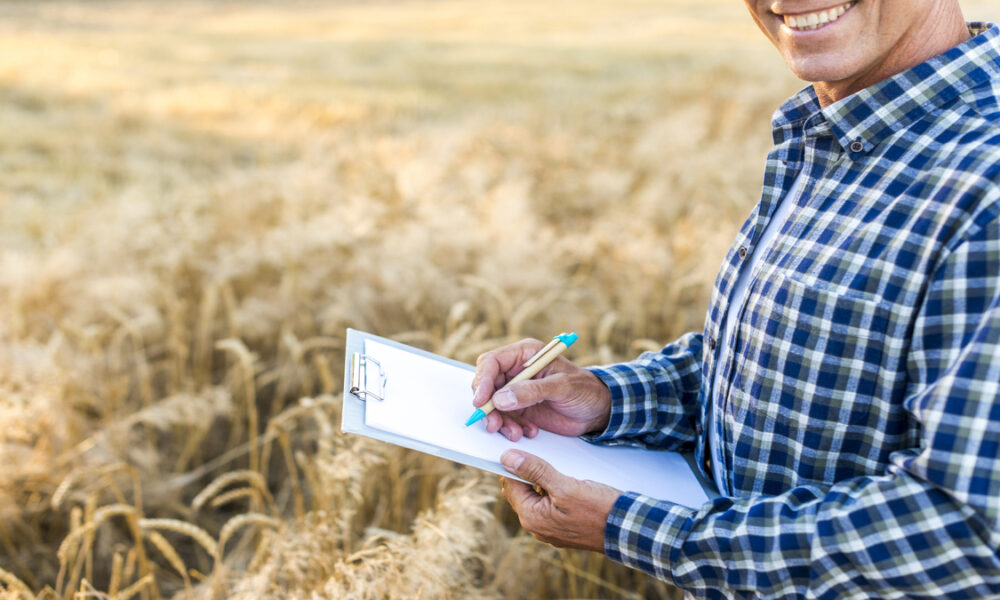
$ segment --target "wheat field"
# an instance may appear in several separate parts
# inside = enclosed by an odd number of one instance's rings
[[[0,1],[0,479],[0,598],[679,598],[671,587],[593,554],[555,549],[537,542],[519,528],[492,475],[339,431],[345,328],[363,329],[469,362],[487,348],[571,329],[582,336],[568,356],[585,365],[626,359],[701,325],[712,279],[731,238],[757,198],[772,110],[799,87],[736,0],[525,1],[387,0],[315,2],[26,2]],[[992,0],[964,3],[968,17],[1000,20],[1000,8]]]

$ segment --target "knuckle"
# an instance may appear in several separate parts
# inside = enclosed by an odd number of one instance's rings
[[[545,384],[542,383],[545,379],[531,379],[526,381],[521,382],[520,385],[516,386],[518,392],[522,392],[519,397],[535,397],[542,393],[546,388]]]
[[[533,379],[528,382],[532,387],[532,392],[539,396],[547,398],[566,395],[568,384],[568,377],[565,373],[559,372],[555,372],[539,379]]]
[[[545,345],[543,342],[534,338],[525,338],[515,344],[517,348],[535,351]]]
[[[546,490],[548,494],[552,499],[555,508],[558,509],[571,494],[570,493],[562,482],[557,482],[550,485]]]
[[[546,520],[545,509],[535,504],[524,506],[518,513],[519,521],[522,527],[529,531],[536,532],[542,530]]]
[[[534,461],[525,465],[522,469],[525,478],[536,482],[544,478],[546,471],[546,466],[540,462]]]
[[[580,389],[574,382],[572,374],[565,372],[558,372],[552,375],[552,388],[553,392],[561,395],[567,397],[579,395]]]
[[[559,372],[555,372],[547,378],[550,382],[553,387],[557,387],[561,388],[566,386],[571,383],[569,373],[561,371],[557,371]]]

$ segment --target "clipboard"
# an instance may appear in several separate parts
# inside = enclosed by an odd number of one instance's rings
[[[364,341],[369,339],[422,356],[474,372],[474,368],[469,365],[385,338],[348,328],[346,342],[344,397],[341,428],[343,432],[362,435],[473,467],[510,478],[519,479],[497,463],[429,444],[398,434],[365,425],[365,407],[367,401],[379,401],[389,376],[378,363],[364,354]],[[374,369],[369,376],[369,366]]]
[[[542,431],[536,439],[525,439],[518,443],[521,449],[538,454],[568,475],[603,482],[625,491],[635,491],[695,508],[719,495],[712,484],[696,469],[692,454],[589,443],[579,438],[568,438]],[[353,329],[346,329],[344,395],[341,427],[343,432],[361,435],[477,468],[495,474],[524,481],[505,470],[499,461],[499,450],[494,461],[366,424],[367,404],[386,401],[388,392],[391,401],[397,401],[398,387],[387,390],[391,381],[409,393],[413,380],[402,386],[398,378],[394,380],[392,370],[379,362],[377,358],[366,353],[366,341],[375,342],[387,354],[405,354],[405,363],[396,362],[394,366],[409,366],[411,356],[429,359],[437,364],[426,363],[423,368],[437,368],[443,365],[469,373],[469,384],[475,367],[385,338]],[[583,470],[595,471],[595,464],[600,466],[599,472],[588,476],[577,474],[557,463],[575,455],[584,456],[588,466]],[[549,456],[533,451],[532,444],[542,444],[545,437],[564,448],[566,444],[574,444],[571,454],[564,451]],[[469,452],[481,452],[480,439]],[[658,487],[661,493],[652,493],[642,487]],[[620,480],[627,471],[631,482],[625,483]],[[472,410],[470,389],[468,411]],[[464,424],[467,414],[458,416]],[[486,445],[499,443],[492,439]],[[514,444],[502,438],[503,443]]]

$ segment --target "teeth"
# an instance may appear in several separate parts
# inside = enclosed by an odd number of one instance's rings
[[[826,10],[806,14],[792,15],[784,15],[784,22],[786,26],[796,30],[812,30],[833,22],[840,18],[845,12],[857,3],[857,0],[852,0],[840,6]]]

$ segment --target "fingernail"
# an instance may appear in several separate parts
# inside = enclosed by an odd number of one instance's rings
[[[515,408],[517,403],[516,397],[511,390],[502,390],[493,396],[493,403],[494,407],[501,410],[509,410]]]
[[[524,457],[521,453],[513,451],[506,451],[501,457],[501,462],[505,468],[514,471],[524,462]]]
[[[503,435],[509,439],[511,434],[510,430],[509,428],[505,426],[500,428],[499,432]]]

